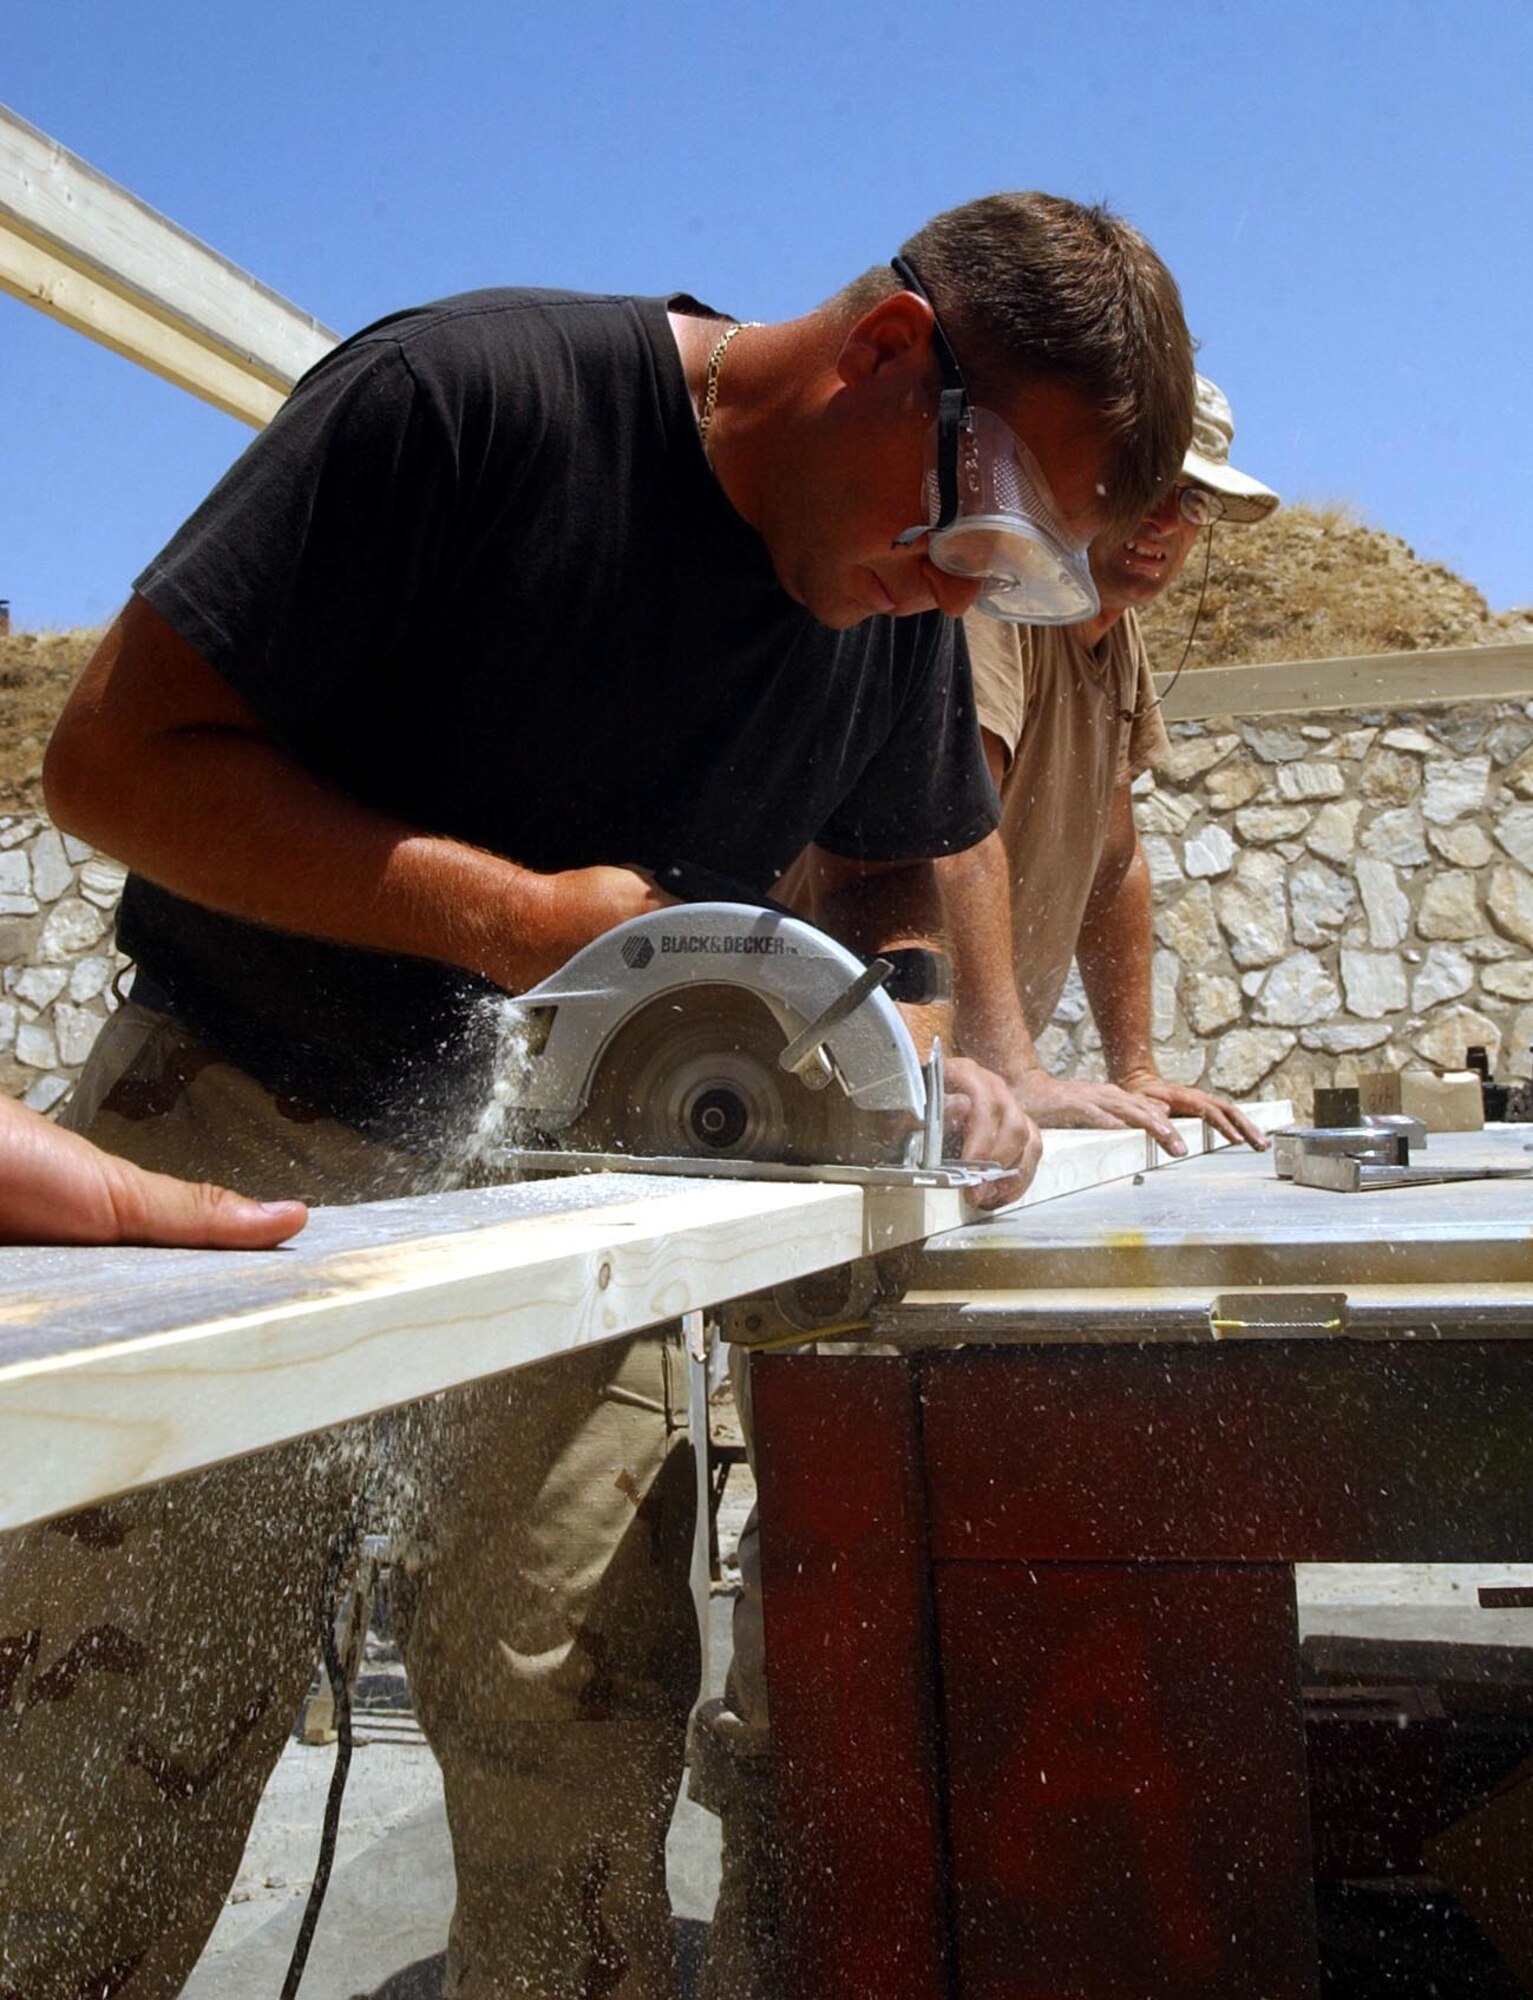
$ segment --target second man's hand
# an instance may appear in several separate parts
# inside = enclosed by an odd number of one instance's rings
[[[1041,1066],[1017,1072],[1011,1079],[1017,1096],[1026,1112],[1042,1126],[1106,1129],[1136,1127],[1147,1131],[1164,1151],[1177,1158],[1185,1155],[1187,1148],[1171,1121],[1170,1108],[1147,1093],[1113,1084],[1057,1078]]]
[[[1245,1143],[1258,1151],[1268,1150],[1270,1138],[1233,1102],[1195,1087],[1176,1084],[1152,1072],[1143,1072],[1125,1079],[1123,1087],[1164,1107],[1170,1115],[1201,1118],[1233,1144]]]

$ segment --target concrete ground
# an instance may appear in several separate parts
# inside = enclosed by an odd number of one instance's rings
[[[302,2000],[349,2000],[361,1994],[383,2000],[439,2000],[441,1965],[454,1892],[452,1856],[436,1762],[423,1742],[369,1737],[363,1719],[347,1785],[336,1861],[302,1984]],[[285,1977],[317,1852],[334,1751],[291,1740],[266,1790],[233,1893],[182,2000],[276,2000]],[[679,1802],[668,1845],[669,1879],[689,1985],[717,1895],[718,1821],[685,1798]],[[716,1626],[727,1645],[727,1601],[716,1599]]]
[[[453,1895],[453,1867],[437,1767],[407,1712],[360,1716],[334,1871],[302,1986],[302,2000],[440,2000],[441,1963]],[[291,1741],[264,1797],[233,1894],[182,2000],[274,2000],[281,1989],[315,1861],[334,1752]],[[1533,1611],[1481,1611],[1476,1594],[1481,1583],[1533,1583],[1533,1566],[1309,1566],[1298,1572],[1302,1636],[1335,1635],[1533,1649]],[[667,1851],[686,1995],[690,1992],[718,1884],[718,1822],[683,1797],[678,1805]],[[721,1514],[720,1543],[726,1554],[725,1586],[711,1600],[709,1693],[720,1690],[729,1652],[729,1559],[752,1497],[748,1470],[733,1474]]]
[[[441,1962],[454,1895],[453,1863],[438,1766],[408,1712],[358,1715],[334,1867],[302,1983],[302,2000],[440,2000]],[[277,2000],[292,1952],[317,1855],[335,1752],[329,1747],[312,1747],[295,1738],[289,1742],[263,1797],[233,1892],[184,1993],[182,2000]],[[719,1834],[717,1818],[681,1797],[668,1840],[668,1873],[684,1984],[682,2000],[690,1994],[719,1885]],[[730,1618],[734,1589],[729,1562],[755,1490],[744,1468],[732,1477],[720,1514],[720,1543],[726,1554],[725,1579],[710,1602],[708,1695],[721,1692],[730,1651]]]

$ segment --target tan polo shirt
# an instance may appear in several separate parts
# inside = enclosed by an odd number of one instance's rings
[[[979,723],[1003,742],[1011,759],[1002,784],[1001,834],[1010,860],[1016,975],[1030,1031],[1036,1037],[1048,1026],[1068,975],[1084,911],[1103,847],[1115,791],[1163,756],[1170,744],[1154,694],[1151,670],[1135,615],[1128,610],[1091,649],[1069,628],[1020,626],[972,613],[965,620]]]

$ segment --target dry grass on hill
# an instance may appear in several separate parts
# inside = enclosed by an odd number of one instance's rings
[[[1401,539],[1366,525],[1344,508],[1297,505],[1282,509],[1263,524],[1220,526],[1214,531],[1206,601],[1187,667],[1325,658],[1533,640],[1533,611],[1493,614],[1479,591],[1440,564],[1422,562]],[[1163,671],[1175,666],[1184,648],[1205,565],[1202,543],[1191,554],[1182,577],[1142,619],[1155,665]]]
[[[43,751],[56,718],[75,679],[90,656],[101,634],[94,630],[14,633],[0,638],[0,811],[33,810],[41,806],[40,774]]]

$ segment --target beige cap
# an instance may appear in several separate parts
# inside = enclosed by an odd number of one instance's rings
[[[1225,518],[1237,522],[1253,522],[1267,517],[1280,503],[1278,493],[1229,465],[1229,455],[1234,429],[1231,407],[1224,394],[1208,377],[1196,376],[1196,402],[1193,438],[1183,462],[1183,478],[1218,493],[1225,501]]]

